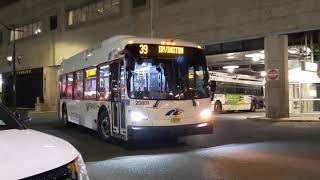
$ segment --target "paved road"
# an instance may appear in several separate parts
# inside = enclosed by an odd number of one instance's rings
[[[36,114],[30,127],[65,139],[74,145],[82,154],[86,162],[91,179],[97,180],[108,179],[112,180],[123,179],[167,179],[181,179],[185,180],[190,179],[269,179],[320,179],[320,123],[281,123],[259,122],[245,120],[247,116],[257,116],[262,114],[256,113],[251,114],[243,113],[234,113],[232,114],[224,114],[215,118],[215,125],[214,134],[210,135],[202,135],[182,138],[177,142],[158,141],[154,142],[141,142],[139,147],[135,150],[128,150],[124,148],[123,143],[119,142],[114,142],[110,144],[100,141],[95,133],[87,129],[79,127],[64,128],[54,114]]]

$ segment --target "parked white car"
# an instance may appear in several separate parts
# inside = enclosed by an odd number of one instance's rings
[[[81,155],[72,145],[65,141],[56,137],[25,128],[23,124],[18,121],[6,108],[0,105],[0,167],[1,171],[0,176],[0,180],[35,179],[44,179],[48,180],[55,179],[82,180],[88,180],[87,170]]]

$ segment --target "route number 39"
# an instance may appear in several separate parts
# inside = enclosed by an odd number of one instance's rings
[[[141,54],[145,54],[143,55],[148,54],[148,45],[141,44],[139,47],[140,49],[139,53]]]

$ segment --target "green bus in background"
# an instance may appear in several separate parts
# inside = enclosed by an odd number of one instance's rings
[[[215,113],[218,114],[224,111],[247,111],[254,112],[258,109],[264,108],[264,84],[262,79],[258,79],[254,77],[245,75],[241,75],[216,72],[210,72],[210,81],[215,84],[215,88],[213,93],[212,104],[212,108]]]

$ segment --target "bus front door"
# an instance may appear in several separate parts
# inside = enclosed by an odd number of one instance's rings
[[[125,137],[126,133],[126,129],[125,110],[125,68],[123,64],[123,61],[118,61],[114,63],[113,62],[110,66],[111,76],[111,106],[112,110],[111,114],[112,118],[112,132],[115,134],[124,135]]]

